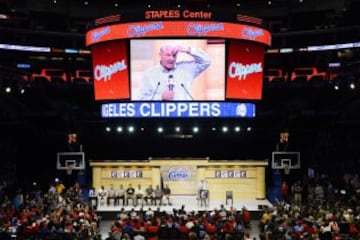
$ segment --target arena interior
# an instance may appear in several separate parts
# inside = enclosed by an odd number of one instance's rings
[[[114,0],[0,0],[0,235],[0,239],[244,239],[287,239],[360,239],[360,91],[360,0],[142,0],[136,1]],[[137,22],[142,18],[142,24],[151,21],[165,25],[167,21],[200,22],[223,20],[224,24],[242,24],[268,31],[271,36],[270,44],[263,44],[263,67],[261,71],[260,97],[256,99],[226,98],[219,102],[254,104],[255,112],[253,117],[226,116],[190,117],[103,117],[103,104],[133,102],[142,103],[131,99],[96,99],[95,91],[93,50],[107,41],[89,44],[87,34],[92,30],[112,24]],[[212,46],[224,41],[224,60],[218,66],[227,65],[231,41],[225,36],[208,40]],[[128,64],[132,66],[129,39],[122,40],[127,50]],[[150,184],[154,190],[148,202],[145,196]],[[216,72],[224,69],[215,69],[212,78],[222,77]],[[240,44],[255,40],[238,38]],[[207,38],[203,35],[177,38]],[[135,193],[126,193],[131,183]],[[119,196],[121,185],[126,194]],[[160,196],[155,194],[158,187],[162,190]],[[138,199],[138,184],[142,189]],[[200,103],[212,104],[208,99]],[[169,184],[170,192],[164,191]]]

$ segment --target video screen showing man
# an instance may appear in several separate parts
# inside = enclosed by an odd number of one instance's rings
[[[131,64],[132,72],[132,100],[153,101],[179,101],[202,100],[224,100],[224,75],[219,75],[215,78],[211,72],[215,70],[211,66],[220,59],[224,60],[218,50],[216,51],[212,45],[206,40],[148,40],[144,41],[142,46],[143,52],[142,56],[136,53],[135,46],[140,45],[136,42],[132,42],[131,46],[131,51],[133,60]],[[143,59],[146,54],[146,49],[158,57],[153,57],[149,56],[152,60]],[[224,41],[217,47],[224,48]]]

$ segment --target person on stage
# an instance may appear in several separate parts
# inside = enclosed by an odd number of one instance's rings
[[[166,184],[164,189],[163,190],[164,196],[167,201],[167,203],[170,207],[172,205],[170,201],[171,190],[167,184]]]
[[[127,197],[127,199],[126,204],[129,205],[129,200],[132,200],[133,204],[136,205],[135,200],[135,190],[132,185],[131,183],[130,183],[126,191]]]
[[[200,204],[202,208],[203,204],[205,205],[203,206],[207,206],[208,197],[208,193],[207,182],[206,180],[202,179],[199,184],[198,197],[200,200]]]
[[[145,190],[145,194],[146,194],[144,198],[145,201],[147,205],[149,204],[148,200],[150,199],[150,203],[153,204],[154,200],[154,190],[152,186],[153,185],[149,185]]]

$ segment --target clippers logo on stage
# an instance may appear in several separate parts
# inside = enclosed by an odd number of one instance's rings
[[[264,54],[264,47],[258,44],[250,42],[246,42],[230,41],[228,58],[227,75],[226,98],[235,99],[241,99],[260,100],[262,97],[263,68]]]
[[[173,167],[175,168],[170,168],[168,172],[168,179],[171,181],[185,181],[190,180],[191,174],[191,170],[185,167]]]
[[[130,95],[129,86],[129,72],[128,67],[127,56],[126,41],[117,41],[115,42],[108,42],[101,45],[95,45],[92,49],[93,62],[94,82],[95,99],[99,100],[129,99]]]

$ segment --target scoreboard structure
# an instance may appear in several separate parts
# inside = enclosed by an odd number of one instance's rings
[[[240,14],[231,10],[226,12],[207,9],[198,10],[183,9],[135,9],[94,20],[89,26],[86,36],[86,45],[91,48],[92,54],[94,81],[94,96],[96,100],[101,102],[101,112],[103,118],[150,117],[225,117],[229,118],[255,117],[255,102],[262,99],[264,59],[265,48],[271,45],[271,34],[263,25],[262,20],[257,18]],[[159,53],[163,46],[185,46],[191,49],[200,49],[206,53],[211,64],[189,84],[183,82],[188,77],[188,73],[184,72],[180,74],[169,74],[175,91],[183,91],[186,98],[169,101],[164,101],[153,97],[169,88],[169,79],[162,79],[154,75],[153,93],[147,98],[140,97],[144,87],[144,73],[154,66],[159,65],[160,59]],[[192,55],[179,52],[176,57],[176,64],[192,61]]]

